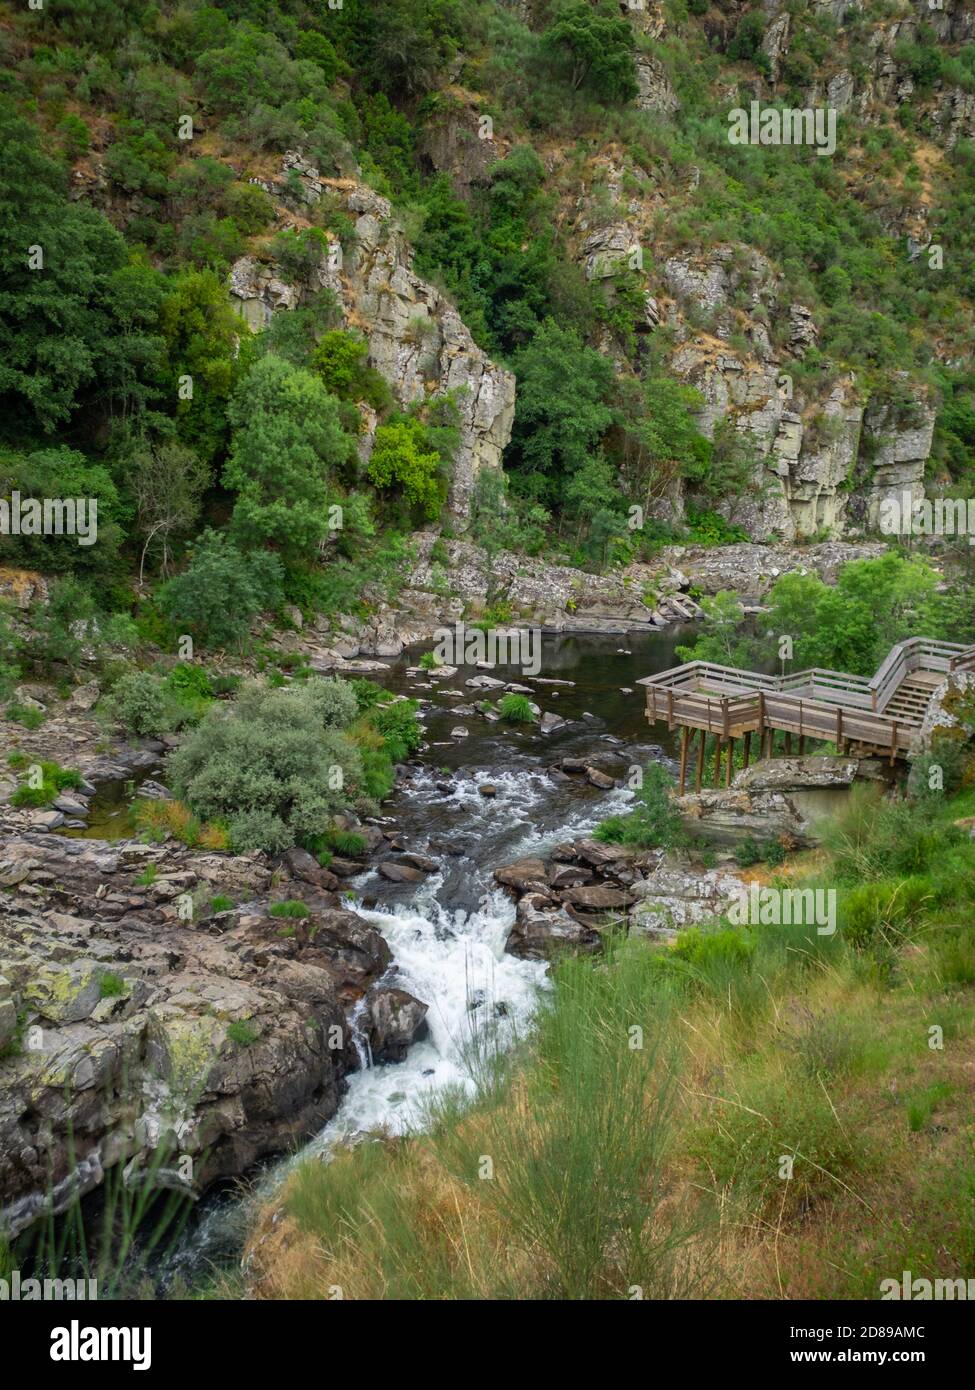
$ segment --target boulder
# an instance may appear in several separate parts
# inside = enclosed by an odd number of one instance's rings
[[[418,883],[424,880],[425,874],[422,870],[406,862],[384,861],[378,865],[378,872],[389,881],[396,883]]]
[[[409,1047],[426,1036],[428,1029],[426,1018],[429,1006],[402,989],[384,986],[375,988],[369,993],[367,1009],[368,1025],[367,1030],[373,1062],[398,1062],[403,1060]]]
[[[505,950],[524,959],[549,960],[562,951],[569,951],[589,954],[601,949],[601,939],[598,931],[591,926],[573,919],[565,909],[554,904],[543,894],[530,893],[519,901],[516,911],[516,920],[507,940]]]
[[[68,703],[69,709],[75,712],[86,713],[92,709],[100,697],[100,687],[98,681],[92,680],[75,688],[70,695]]]
[[[499,884],[522,893],[538,887],[544,887],[547,882],[547,872],[545,862],[539,857],[529,857],[512,863],[495,870],[494,877]]]

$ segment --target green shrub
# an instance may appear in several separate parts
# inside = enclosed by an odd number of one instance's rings
[[[606,842],[623,844],[641,848],[677,848],[687,841],[680,814],[670,798],[673,780],[662,765],[653,762],[645,768],[642,788],[636,793],[634,810],[628,814],[612,816],[601,822],[594,833],[596,838]]]
[[[298,900],[288,900],[275,903],[269,908],[270,916],[277,918],[287,918],[302,919],[310,916],[308,907],[302,902]]]
[[[79,773],[73,770],[63,768],[54,761],[42,761],[28,768],[27,778],[15,791],[12,798],[12,804],[18,807],[41,807],[52,803],[63,790],[79,788],[83,782]],[[39,774],[34,772],[34,767],[39,768]]]
[[[206,647],[228,647],[240,644],[246,635],[255,616],[263,610],[277,607],[282,599],[282,567],[276,556],[266,551],[258,551],[245,555],[235,547],[224,534],[210,530],[202,533],[195,543],[189,565],[183,573],[161,586],[157,596],[158,604],[163,613],[178,629],[194,636]]]
[[[229,1041],[239,1046],[250,1046],[257,1041],[259,1034],[255,1025],[247,1020],[236,1020],[227,1025],[226,1036]]]
[[[107,972],[101,975],[100,984],[100,998],[114,998],[123,996],[128,992],[128,987],[123,977],[113,972]]]
[[[169,769],[176,793],[204,820],[225,822],[233,848],[280,851],[325,833],[333,816],[347,808],[362,789],[363,770],[360,755],[345,730],[359,716],[355,692],[342,681],[317,679],[275,691],[258,682],[246,683],[233,705],[215,704],[172,756]]]
[[[839,906],[840,925],[846,939],[856,946],[864,946],[877,937],[892,931],[903,931],[933,905],[934,894],[931,881],[925,877],[896,878],[892,877],[868,882],[841,890]]]
[[[18,702],[13,702],[5,709],[5,717],[10,721],[16,723],[29,730],[35,730],[43,725],[47,717],[46,712],[34,706],[23,705]]]
[[[417,701],[406,699],[380,705],[373,710],[370,717],[370,723],[383,736],[388,756],[395,762],[401,761],[409,754],[416,751],[423,742],[423,730],[417,718]]]
[[[535,718],[529,698],[525,695],[509,692],[500,699],[498,706],[498,712],[502,720],[515,723],[533,723]]]
[[[332,830],[326,836],[327,847],[340,856],[356,857],[364,853],[367,843],[363,836],[355,832]]]
[[[131,671],[124,674],[116,683],[107,702],[113,717],[130,732],[145,736],[157,736],[176,731],[194,719],[194,710],[173,687],[169,679],[148,671]]]
[[[211,899],[210,904],[210,911],[215,914],[231,910],[234,906],[233,899],[225,895],[218,894]]]

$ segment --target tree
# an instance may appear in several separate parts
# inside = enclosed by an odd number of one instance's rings
[[[389,385],[378,371],[368,365],[369,343],[345,330],[333,329],[324,333],[312,357],[312,363],[328,391],[341,400],[366,402],[378,410],[386,409],[393,399]]]
[[[368,476],[377,486],[388,488],[395,484],[401,487],[407,501],[419,508],[425,518],[435,520],[446,500],[447,484],[442,472],[440,452],[427,446],[426,431],[422,421],[416,418],[401,417],[376,428],[373,450],[368,463]]]
[[[160,307],[160,323],[166,346],[166,369],[159,380],[176,415],[180,439],[208,461],[227,444],[227,408],[233,390],[248,370],[254,355],[250,332],[229,304],[226,286],[212,270],[185,270],[170,281],[170,287]]]
[[[62,446],[36,450],[28,454],[0,453],[0,495],[8,498],[15,490],[24,498],[83,501],[89,507],[85,515],[91,520],[90,503],[96,503],[94,544],[79,544],[75,535],[0,535],[0,561],[50,573],[107,574],[116,565],[123,536],[120,520],[123,510],[115,484],[107,469],[75,450]]]
[[[676,647],[677,656],[683,661],[700,660],[728,666],[740,666],[748,670],[755,660],[755,645],[743,631],[744,613],[738,595],[732,591],[722,590],[713,597],[701,597],[703,620],[692,645]]]
[[[258,361],[235,393],[228,412],[233,429],[231,452],[223,474],[224,484],[237,494],[231,524],[232,536],[246,547],[271,544],[291,559],[313,554],[328,531],[329,478],[349,457],[352,442],[341,428],[338,403],[316,375],[270,354]]]
[[[99,395],[110,403],[120,399],[131,382],[131,365],[152,356],[154,346],[142,308],[127,298],[122,277],[130,259],[123,239],[100,212],[68,199],[65,170],[40,150],[35,129],[0,102],[0,124],[4,129],[0,162],[0,404],[6,424],[13,429],[35,426],[48,433],[65,421],[80,404]],[[152,273],[142,277],[151,320],[155,309]]]
[[[162,586],[158,594],[158,603],[162,612],[179,628],[198,638],[205,646],[228,647],[239,642],[245,637],[255,615],[262,610],[279,606],[282,596],[282,567],[276,556],[262,550],[246,555],[237,550],[223,533],[207,530],[197,539],[187,569]]]
[[[578,333],[546,319],[529,344],[514,355],[512,365],[519,383],[511,445],[511,468],[521,474],[521,490],[550,506],[560,503],[567,480],[592,459],[614,416],[607,402],[613,383],[613,365],[606,357],[584,345]]]
[[[326,834],[332,816],[347,808],[362,779],[362,762],[354,744],[344,731],[359,717],[355,693],[343,680],[316,680],[275,691],[255,682],[246,685],[231,709],[214,705],[174,754],[169,765],[174,786],[201,819],[227,821],[232,846],[239,851],[257,848],[279,852],[299,842],[309,843]]]
[[[140,558],[139,581],[143,581],[146,556],[151,545],[158,544],[162,547],[161,567],[164,574],[168,571],[169,547],[172,540],[189,533],[199,515],[201,498],[209,480],[209,469],[194,452],[176,442],[140,452],[132,461],[131,484],[137,507],[137,523],[144,542]]]
[[[780,578],[771,591],[767,627],[774,636],[792,636],[796,667],[817,666],[866,676],[873,675],[893,644],[914,635],[956,640],[958,619],[950,599],[938,592],[941,581],[936,571],[922,559],[905,559],[892,551],[878,558],[851,562],[842,568],[832,588],[816,576],[791,573]]]
[[[635,41],[631,25],[620,17],[616,6],[602,3],[591,4],[586,0],[566,0],[556,8],[554,19],[542,36],[542,49],[566,76],[574,91],[584,87],[599,100],[621,102],[632,99],[638,91],[635,76]]]

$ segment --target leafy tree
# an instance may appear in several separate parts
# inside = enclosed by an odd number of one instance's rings
[[[25,455],[11,453],[0,455],[0,495],[8,498],[16,490],[22,498],[74,500],[97,504],[97,531],[95,543],[82,546],[74,536],[0,535],[0,557],[4,562],[50,573],[105,574],[116,565],[123,536],[121,524],[122,510],[117,488],[108,470],[75,450],[63,446],[37,450]]]
[[[567,479],[592,459],[614,417],[608,401],[613,382],[612,362],[584,344],[576,331],[547,320],[527,346],[515,354],[511,362],[519,382],[512,438],[510,466],[519,476],[519,489],[551,506],[560,504]]]
[[[753,665],[754,646],[742,629],[744,618],[743,609],[737,594],[723,589],[713,597],[704,596],[701,600],[703,618],[693,643],[688,646],[678,646],[676,650],[681,661],[701,660],[721,665],[749,668]]]
[[[427,519],[436,519],[446,499],[447,483],[443,473],[440,452],[427,446],[425,425],[420,419],[401,416],[377,428],[368,466],[368,476],[378,487],[389,488],[396,485],[401,488],[408,503],[416,506]]]
[[[796,667],[817,666],[863,675],[873,675],[893,644],[915,634],[954,640],[958,631],[956,611],[948,598],[939,592],[941,581],[937,572],[924,560],[904,558],[892,552],[878,558],[852,562],[840,570],[835,586],[826,585],[817,575],[789,573],[777,581],[769,596],[770,612],[764,624],[774,636],[789,635],[793,640]]]
[[[622,102],[632,99],[638,91],[635,76],[635,41],[632,26],[619,15],[617,8],[600,0],[594,5],[585,0],[565,0],[555,9],[553,21],[543,34],[542,47],[559,71],[563,72],[574,90],[585,89],[601,101]]]
[[[316,375],[270,354],[256,363],[230,402],[228,415],[234,430],[230,455],[223,476],[225,485],[237,494],[230,528],[234,537],[247,547],[271,543],[287,557],[310,556],[327,533],[330,478],[349,456],[350,440],[341,427],[337,402]]]
[[[138,314],[127,323],[120,321],[116,296],[122,291],[117,276],[129,266],[125,242],[100,212],[69,200],[64,170],[40,150],[35,129],[8,109],[0,109],[3,133],[0,163],[0,402],[7,427],[14,430],[33,425],[48,433],[67,420],[79,404],[100,394],[107,404],[122,397],[131,372],[118,369],[150,354],[152,345]]]
[[[228,437],[227,414],[231,393],[254,359],[250,333],[230,306],[225,286],[212,270],[185,270],[173,277],[160,309],[160,323],[166,347],[165,370],[161,375],[161,386],[170,408],[175,411],[179,438],[207,461],[224,448]]]
[[[378,410],[386,409],[392,401],[392,394],[388,384],[379,372],[368,365],[368,342],[345,330],[336,329],[325,332],[312,356],[312,365],[321,377],[326,389],[341,400],[364,401]]]
[[[267,552],[240,553],[223,533],[207,530],[196,540],[187,569],[163,585],[158,594],[158,607],[179,630],[188,632],[206,646],[228,647],[243,641],[253,619],[260,611],[278,606],[281,601],[282,568],[276,556]]]

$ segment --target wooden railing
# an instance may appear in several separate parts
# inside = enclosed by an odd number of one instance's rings
[[[904,712],[892,715],[885,712],[896,691],[912,671],[942,672],[975,669],[975,647],[914,637],[895,645],[875,675],[869,678],[816,667],[780,676],[736,668],[710,662],[693,661],[638,681],[647,688],[648,718],[692,729],[700,729],[726,740],[770,729],[835,742],[839,748],[854,741],[888,750],[892,759],[907,750],[920,722],[920,716]]]

